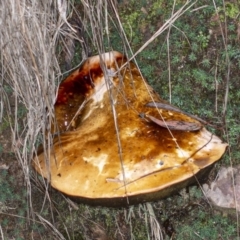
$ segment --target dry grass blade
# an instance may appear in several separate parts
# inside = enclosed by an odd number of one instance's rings
[[[3,233],[3,231],[1,225],[0,226],[1,239],[4,240],[5,239]]]
[[[10,110],[10,105],[5,101],[5,109],[12,118],[13,124],[11,124],[13,150],[17,157],[24,173],[26,183],[29,197],[29,209],[31,213],[31,203],[30,162],[35,151],[35,143],[40,136],[44,140],[43,135],[48,132],[49,126],[49,122],[53,115],[53,107],[55,100],[56,85],[60,71],[56,55],[55,54],[57,30],[57,12],[54,7],[55,1],[49,1],[45,2],[39,1],[17,1],[13,0],[7,1],[3,0],[0,4],[0,18],[2,19],[0,23],[1,69],[1,75],[2,83],[11,88],[13,97],[11,104],[15,108]],[[5,94],[2,88],[1,95]]]
[[[152,205],[150,203],[146,203],[147,211],[148,209],[150,223],[152,236],[155,238],[153,239],[159,240],[163,240],[163,236],[162,234],[160,225],[156,218]]]
[[[42,220],[43,225],[44,224],[51,229],[54,235],[52,236],[55,236],[55,239],[64,240],[65,240],[65,237],[56,229],[54,225],[51,224],[53,223],[51,223],[38,214],[36,214],[38,217],[41,222]]]
[[[152,42],[160,35],[166,30],[170,28],[176,20],[180,17],[196,3],[196,1],[195,0],[192,4],[191,1],[186,1],[186,2],[179,10],[172,14],[171,18],[170,18],[154,33],[149,40],[144,43],[134,54],[129,60],[130,61],[133,59],[141,52]],[[122,67],[123,68],[124,64]]]

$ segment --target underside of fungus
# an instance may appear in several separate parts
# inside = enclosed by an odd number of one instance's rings
[[[146,82],[133,62],[129,62],[120,52],[111,52],[89,58],[79,69],[75,71],[60,84],[55,107],[55,121],[52,125],[52,133],[56,135],[49,155],[43,151],[34,158],[33,165],[37,172],[50,181],[53,187],[69,196],[87,203],[111,206],[120,206],[159,199],[165,197],[189,184],[199,176],[203,174],[208,167],[220,159],[227,145],[204,128],[204,121],[196,117],[186,113],[162,100]]]

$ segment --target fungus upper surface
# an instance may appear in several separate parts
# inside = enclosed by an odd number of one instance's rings
[[[122,199],[127,197],[136,200],[132,202],[144,201],[145,197],[137,198],[145,195],[147,199],[155,200],[155,192],[157,198],[167,196],[166,189],[173,186],[177,189],[182,188],[181,183],[185,182],[199,172],[220,159],[227,145],[218,138],[206,130],[197,119],[186,114],[161,99],[145,81],[134,64],[130,62],[120,68],[127,61],[121,53],[111,52],[89,58],[82,66],[62,82],[59,88],[55,109],[56,122],[52,128],[52,132],[61,131],[60,136],[55,137],[49,159],[45,158],[47,154],[41,153],[34,158],[34,168],[43,176],[49,179],[53,187],[70,196],[91,199],[100,199],[103,203],[105,199]]]

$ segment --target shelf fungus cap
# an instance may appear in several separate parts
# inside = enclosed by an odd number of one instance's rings
[[[55,109],[55,122],[52,126],[52,134],[59,129],[60,133],[55,138],[49,156],[43,152],[39,153],[33,160],[33,165],[37,172],[49,180],[54,188],[73,198],[89,204],[112,206],[121,206],[155,200],[166,197],[186,186],[202,176],[212,164],[219,160],[225,151],[227,144],[223,143],[219,138],[205,129],[203,122],[196,117],[186,113],[162,100],[146,82],[135,65],[131,62],[127,62],[126,58],[119,52],[111,52],[89,58],[82,66],[68,77],[60,84]]]

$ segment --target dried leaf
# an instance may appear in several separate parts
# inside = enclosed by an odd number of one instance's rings
[[[171,130],[191,131],[197,131],[201,129],[203,125],[191,122],[177,121],[162,121],[150,115],[145,115],[147,119],[149,119],[153,122],[162,127],[167,128]]]

